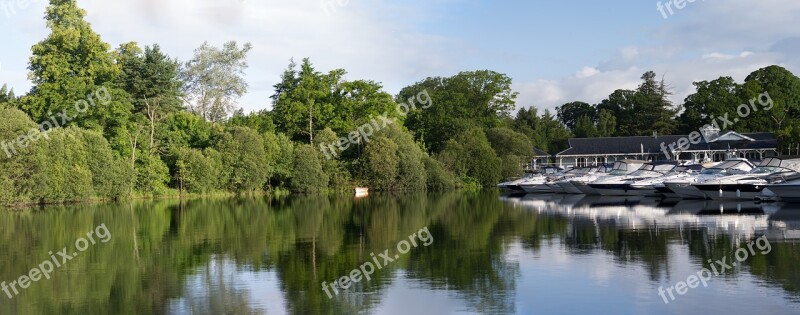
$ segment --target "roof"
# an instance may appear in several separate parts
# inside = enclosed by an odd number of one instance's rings
[[[669,135],[667,136],[647,136],[600,138],[573,138],[569,140],[570,148],[556,155],[560,156],[618,154],[663,154],[662,142],[666,147],[682,138],[688,139],[688,135]],[[778,148],[778,141],[773,133],[746,133],[724,132],[719,135],[724,135],[726,139],[716,138],[707,143],[702,137],[699,144],[690,144],[689,148],[682,151],[703,151],[707,150],[722,151],[733,149],[743,150],[774,149]],[[733,135],[740,135],[743,137],[733,137]]]
[[[537,156],[550,156],[550,154],[538,148],[534,148],[533,151],[534,155]]]

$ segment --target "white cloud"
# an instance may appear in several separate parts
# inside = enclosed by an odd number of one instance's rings
[[[692,83],[701,80],[712,80],[722,76],[730,76],[740,82],[751,72],[760,68],[775,64],[783,66],[796,73],[800,73],[800,29],[786,26],[795,24],[800,12],[800,2],[793,0],[768,0],[756,2],[744,0],[699,2],[676,13],[676,17],[665,20],[663,27],[652,31],[652,45],[622,47],[616,55],[594,67],[585,67],[572,76],[555,79],[524,82],[516,85],[520,91],[519,107],[534,106],[551,109],[570,101],[600,102],[616,89],[634,89],[639,83],[639,78],[645,71],[654,70],[659,75],[663,75],[673,92],[672,101],[676,104],[681,104],[684,98],[695,91]]]

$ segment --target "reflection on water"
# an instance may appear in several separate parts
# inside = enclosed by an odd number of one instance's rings
[[[52,279],[38,281],[10,300],[0,290],[0,314],[464,314],[602,313],[625,314],[692,314],[719,313],[800,314],[800,209],[798,205],[677,201],[556,195],[507,196],[494,193],[453,193],[438,194],[372,195],[368,198],[301,196],[277,200],[266,199],[166,201],[119,205],[73,206],[24,211],[0,211],[0,281],[12,282],[48,257],[48,253],[70,245],[92,227],[105,223],[113,237],[109,243],[95,246],[54,273]],[[656,292],[660,286],[670,286],[709,265],[708,261],[733,256],[736,247],[764,234],[769,238],[773,250],[768,255],[757,255],[712,280],[708,288],[697,288],[666,306]],[[416,248],[341,295],[330,300],[321,288],[322,281],[332,282],[371,258],[369,253],[382,253],[426,225],[435,239],[430,246]]]

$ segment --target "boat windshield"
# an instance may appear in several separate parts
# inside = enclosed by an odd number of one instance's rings
[[[727,161],[710,168],[705,169],[701,171],[701,174],[705,174],[709,175],[720,174],[727,171],[727,170],[732,169],[745,170],[749,168],[748,163],[738,160],[734,160],[730,161]]]
[[[608,174],[613,176],[617,176],[624,175],[628,174],[627,170],[621,169],[615,169],[608,173]]]
[[[753,174],[772,174],[786,172],[792,172],[791,170],[780,167],[772,166],[759,166],[751,171],[750,173]]]
[[[709,168],[701,171],[701,174],[706,175],[714,175],[723,173],[727,169],[715,168]]]

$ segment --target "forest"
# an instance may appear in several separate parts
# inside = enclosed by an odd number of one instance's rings
[[[644,72],[637,90],[615,90],[597,105],[576,101],[540,113],[534,104],[517,104],[512,78],[491,70],[465,71],[451,76],[425,78],[391,95],[378,81],[349,79],[345,69],[317,70],[310,59],[289,60],[265,109],[245,114],[238,101],[249,90],[245,77],[251,44],[231,41],[218,46],[205,43],[195,50],[192,59],[182,62],[162,51],[158,43],[142,46],[133,40],[113,48],[94,32],[75,0],[50,0],[45,16],[50,35],[32,47],[28,67],[32,88],[21,97],[5,84],[0,91],[0,204],[12,205],[188,195],[277,193],[316,193],[346,190],[359,185],[389,191],[476,189],[492,186],[502,179],[519,176],[536,147],[552,154],[565,150],[569,137],[604,137],[687,133],[711,122],[713,117],[735,112],[737,106],[766,91],[776,104],[771,110],[758,112],[733,126],[733,130],[774,132],[784,146],[800,142],[800,78],[778,65],[755,70],[740,83],[730,77],[695,82],[696,91],[681,104],[672,104],[670,86],[653,71]],[[352,146],[327,159],[320,146],[337,142],[382,114],[396,122],[378,130],[369,138],[355,137]],[[431,107],[410,107],[407,113],[396,110],[398,105],[425,92]]]

